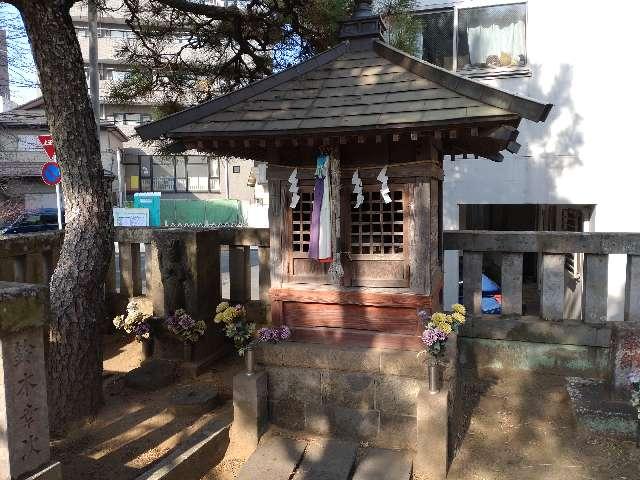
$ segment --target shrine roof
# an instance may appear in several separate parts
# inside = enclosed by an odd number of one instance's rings
[[[344,41],[335,47],[300,64],[241,89],[137,128],[142,139],[147,140],[163,137],[176,138],[240,137],[274,135],[292,135],[424,127],[476,122],[525,118],[537,122],[545,121],[552,105],[514,94],[459,75],[414,57],[392,47],[380,39],[372,38],[365,48],[361,39]]]

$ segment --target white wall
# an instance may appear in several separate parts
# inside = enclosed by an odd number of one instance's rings
[[[636,112],[640,110],[640,94],[636,86],[635,73],[637,65],[633,51],[637,45],[637,19],[640,13],[638,2],[621,2],[616,9],[578,0],[529,0],[528,5],[527,48],[532,77],[491,80],[487,83],[555,105],[546,123],[521,122],[519,141],[523,146],[518,155],[505,155],[504,163],[498,164],[485,160],[445,160],[445,229],[458,229],[458,205],[462,203],[562,203],[595,204],[595,231],[640,232],[640,215],[635,213],[640,172],[639,160],[635,158],[634,140],[638,135]],[[609,319],[622,319],[626,259],[622,256],[611,256],[609,266]],[[454,281],[457,274],[454,256],[448,253],[446,266],[448,283],[445,293],[445,305],[456,298]],[[466,5],[481,4],[467,1]]]

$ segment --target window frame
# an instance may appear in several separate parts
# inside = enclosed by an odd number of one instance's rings
[[[453,50],[452,67],[451,72],[470,78],[494,78],[532,76],[528,51],[528,30],[529,26],[528,21],[529,14],[528,9],[528,0],[463,0],[461,1],[455,1],[436,3],[425,7],[416,12],[416,16],[421,17],[426,15],[449,11],[453,11],[453,34],[452,42]],[[524,51],[527,62],[525,66],[510,66],[495,68],[478,68],[463,70],[458,70],[458,37],[459,11],[463,10],[492,7],[497,7],[521,4],[525,6],[525,32]]]

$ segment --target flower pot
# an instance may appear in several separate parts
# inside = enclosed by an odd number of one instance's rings
[[[150,359],[153,355],[155,345],[153,336],[148,339],[143,339],[140,341],[142,357],[143,361]]]
[[[245,358],[246,369],[246,373],[249,377],[255,373],[255,357],[253,347],[252,349],[251,347],[246,349],[244,354]]]
[[[192,362],[194,357],[194,346],[191,342],[185,341],[183,345],[183,361],[188,362]]]
[[[428,369],[428,373],[429,393],[434,394],[438,393],[441,387],[440,384],[440,374],[438,364],[434,362],[434,363],[429,364]]]

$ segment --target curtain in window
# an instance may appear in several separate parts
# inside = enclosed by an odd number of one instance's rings
[[[514,66],[522,66],[526,65],[525,40],[526,35],[525,16],[525,4],[463,9],[459,13],[458,38],[458,68],[467,68],[474,67],[478,68]]]

